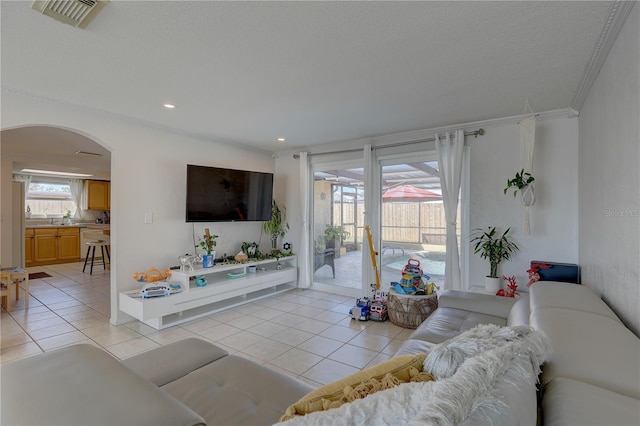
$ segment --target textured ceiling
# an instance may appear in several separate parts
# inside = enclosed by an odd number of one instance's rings
[[[243,144],[274,151],[521,114],[527,99],[535,112],[570,107],[609,13],[611,2],[525,2],[312,2],[110,1],[84,30],[58,22],[31,9],[31,2],[1,2],[1,79],[3,88],[39,95],[126,116],[212,140]],[[163,103],[175,103],[176,110],[165,110]],[[281,136],[288,138],[286,143],[275,142]]]

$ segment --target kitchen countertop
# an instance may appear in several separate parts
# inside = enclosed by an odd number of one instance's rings
[[[26,229],[36,228],[34,229],[49,228],[77,228],[100,229],[102,230],[106,229],[110,229],[110,224],[105,224],[83,223],[75,223],[70,225],[54,224],[39,224],[25,225]]]

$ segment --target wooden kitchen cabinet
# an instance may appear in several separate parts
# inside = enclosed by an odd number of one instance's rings
[[[92,210],[104,210],[102,211],[110,210],[110,182],[106,181],[101,181],[89,180],[86,182],[87,202],[87,209]]]
[[[25,229],[25,266],[29,266],[33,265],[34,261],[34,238],[35,234],[34,229]]]
[[[80,232],[78,227],[54,227],[52,228],[39,228],[33,229],[34,233],[33,246],[33,259],[30,266],[75,262],[80,261]]]
[[[80,247],[79,249],[80,239],[79,228],[58,228],[58,261],[63,262],[67,262],[78,261],[80,257]]]
[[[55,263],[57,260],[57,244],[58,240],[57,235],[57,228],[43,228],[41,229],[35,229],[34,263],[40,265],[40,264]]]

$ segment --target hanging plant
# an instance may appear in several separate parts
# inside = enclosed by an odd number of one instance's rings
[[[528,172],[523,169],[521,171],[516,173],[515,178],[507,180],[507,185],[504,189],[505,196],[510,189],[514,189],[513,195],[515,197],[518,191],[521,191],[527,187],[534,182],[535,178]]]

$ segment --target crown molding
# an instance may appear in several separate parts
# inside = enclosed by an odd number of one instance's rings
[[[617,0],[612,3],[606,22],[595,45],[590,59],[585,68],[577,91],[571,104],[571,108],[577,111],[580,111],[610,51],[623,27],[625,22],[633,7],[637,1],[623,1]]]

